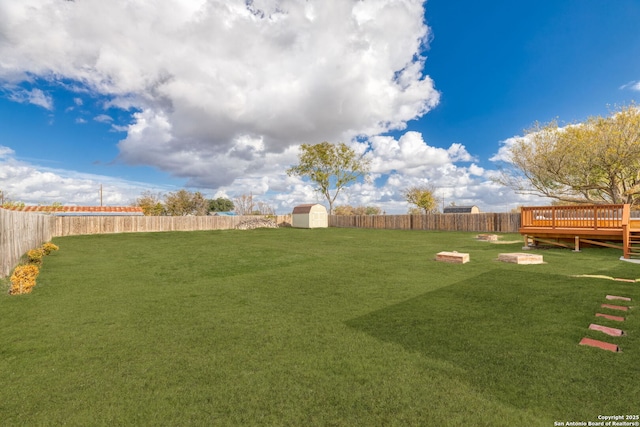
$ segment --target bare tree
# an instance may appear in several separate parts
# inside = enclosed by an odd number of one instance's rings
[[[254,210],[254,206],[253,195],[250,193],[249,195],[243,194],[233,199],[233,203],[235,208],[235,212],[239,215],[251,215]]]

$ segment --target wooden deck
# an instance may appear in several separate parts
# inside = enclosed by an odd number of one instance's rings
[[[587,205],[563,206],[523,207],[521,213],[521,227],[518,231],[524,236],[525,245],[543,243],[556,245],[579,250],[581,244],[597,245],[621,249],[625,258],[640,257],[640,218],[634,220],[630,216],[630,204],[618,205]]]

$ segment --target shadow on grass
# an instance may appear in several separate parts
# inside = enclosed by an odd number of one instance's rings
[[[396,343],[411,352],[418,352],[427,358],[444,361],[459,368],[450,373],[485,395],[517,408],[535,410],[542,417],[563,420],[567,417],[585,420],[596,420],[599,413],[637,413],[640,394],[629,378],[637,376],[640,357],[636,338],[631,336],[620,338],[596,337],[620,345],[630,351],[617,354],[577,345],[582,336],[589,336],[588,326],[594,319],[594,314],[611,286],[606,283],[573,279],[565,276],[517,271],[495,270],[349,321],[348,326],[362,331],[382,341]],[[626,324],[635,328],[637,321]]]

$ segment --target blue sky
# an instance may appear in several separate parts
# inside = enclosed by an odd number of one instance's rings
[[[149,5],[126,2],[33,0],[0,3],[0,189],[12,199],[32,203],[99,204],[98,187],[104,185],[106,205],[128,204],[146,190],[165,193],[185,187],[212,197],[234,197],[250,193],[284,213],[299,203],[321,201],[308,183],[283,173],[295,161],[299,144],[343,140],[372,158],[373,181],[354,184],[337,202],[379,206],[388,213],[406,213],[402,190],[412,185],[432,184],[447,203],[475,204],[485,211],[504,211],[521,204],[547,204],[546,200],[517,194],[490,181],[500,166],[495,155],[536,121],[578,122],[592,115],[607,115],[612,106],[640,98],[640,2],[633,0],[601,1],[592,0],[513,2],[383,0],[359,2],[283,1],[162,0]]]
[[[461,2],[431,1],[427,3],[426,18],[434,33],[426,69],[442,93],[440,105],[415,125],[430,142],[462,141],[475,155],[487,158],[495,152],[498,141],[520,133],[536,121],[547,122],[555,118],[568,122],[581,121],[591,115],[608,115],[608,106],[637,99],[638,92],[621,86],[637,81],[640,70],[640,32],[637,25],[640,19],[640,3],[636,1],[575,1],[512,2],[508,1],[476,2],[471,1]]]

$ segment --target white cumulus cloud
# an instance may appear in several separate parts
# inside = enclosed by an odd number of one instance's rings
[[[0,146],[0,189],[7,200],[34,205],[40,204],[49,205],[56,202],[68,205],[97,205],[100,201],[100,185],[103,189],[103,203],[107,205],[128,205],[138,197],[144,191],[153,189],[147,184],[123,180],[102,175],[81,173],[70,171],[43,167],[16,159],[14,151],[8,147]]]
[[[99,1],[28,0],[0,3],[0,80],[13,84],[38,78],[54,82],[60,79],[72,80],[96,93],[112,97],[109,105],[136,109],[125,138],[119,143],[119,160],[129,164],[154,166],[197,185],[212,188],[230,183],[245,176],[258,163],[265,162],[269,153],[281,153],[301,143],[348,141],[357,135],[372,136],[393,129],[403,129],[408,121],[422,116],[437,104],[439,97],[432,80],[423,73],[425,59],[423,51],[430,32],[424,21],[424,3],[419,0],[326,1],[278,0],[235,0],[130,2],[125,0]],[[33,89],[29,102],[51,109],[54,101]],[[260,141],[259,146],[247,146],[245,141]]]
[[[623,90],[627,89],[636,91],[640,91],[640,81],[633,81],[621,86],[620,89]]]
[[[491,202],[510,203],[508,193],[491,182],[489,172],[475,164],[476,160],[461,143],[451,143],[448,148],[430,146],[418,132],[408,132],[397,138],[382,136],[391,130],[404,130],[408,121],[421,117],[437,105],[440,96],[428,74],[425,49],[431,33],[424,20],[424,0],[323,1],[319,0],[159,0],[148,2],[85,0],[25,0],[0,2],[0,90],[15,102],[30,103],[52,111],[56,103],[50,94],[36,87],[41,80],[49,87],[75,91],[71,108],[86,109],[77,93],[104,99],[105,113],[77,118],[77,123],[86,123],[89,116],[125,134],[118,145],[118,161],[125,164],[152,166],[182,179],[187,186],[204,189],[208,197],[234,197],[252,192],[256,198],[273,204],[282,214],[301,202],[323,201],[308,183],[283,172],[297,161],[299,144],[343,141],[368,155],[372,163],[373,180],[356,184],[345,191],[337,203],[379,206],[389,213],[407,211],[400,192],[411,185],[433,184],[446,201],[487,207]],[[37,166],[16,160],[11,149],[0,146],[0,174],[2,189],[28,203],[62,203],[96,204],[99,184],[104,184],[111,204],[126,204],[145,190],[152,189],[149,185]],[[105,110],[115,108],[130,113],[130,122],[111,118],[123,116]]]
[[[41,89],[35,88],[31,90],[27,90],[22,88],[13,88],[9,90],[8,98],[15,102],[31,104],[41,107],[47,110],[52,110],[54,105],[52,97],[43,92]]]
[[[474,159],[461,144],[454,143],[447,149],[429,146],[423,139],[420,133],[411,131],[404,134],[397,140],[387,136],[370,137],[371,151],[369,155],[372,161],[371,171],[375,173],[389,173],[393,171],[401,171],[405,174],[412,176],[423,176],[436,169],[450,164],[454,162],[468,162]]]
[[[489,160],[495,162],[502,162],[511,163],[511,150],[514,145],[519,141],[523,139],[523,137],[515,136],[506,139],[500,142],[500,146],[497,153],[492,156]]]

